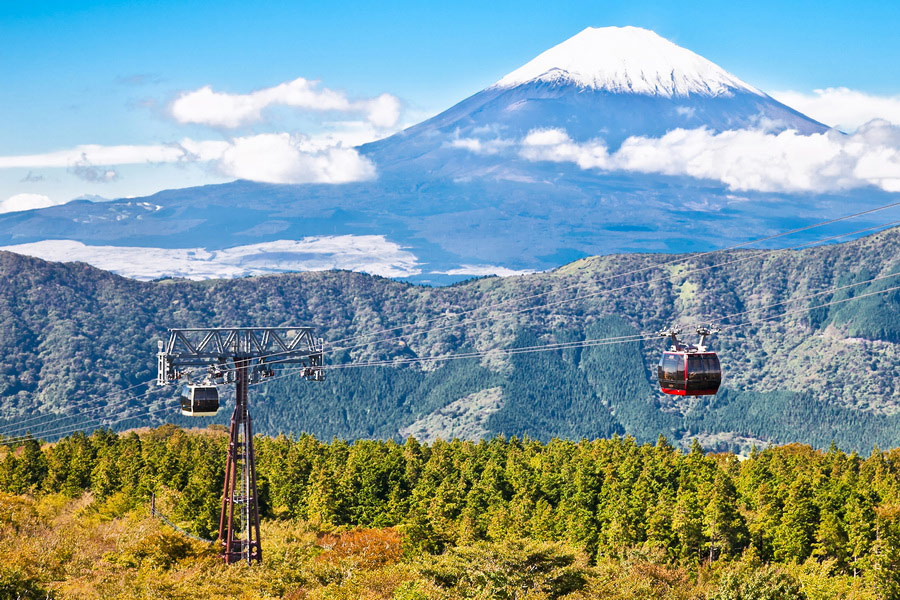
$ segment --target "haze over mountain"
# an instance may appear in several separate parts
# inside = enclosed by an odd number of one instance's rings
[[[245,181],[165,191],[145,198],[96,203],[81,201],[37,210],[0,215],[0,244],[9,250],[54,260],[77,259],[130,276],[151,279],[158,276],[227,277],[271,272],[341,268],[424,282],[444,283],[475,275],[549,269],[583,256],[615,252],[682,251],[703,250],[848,212],[847,208],[885,204],[896,182],[858,168],[860,150],[843,148],[847,137],[778,102],[715,64],[642,28],[587,28],[442,113],[383,140],[360,146],[359,153],[371,163],[374,178],[352,183],[281,185]]]

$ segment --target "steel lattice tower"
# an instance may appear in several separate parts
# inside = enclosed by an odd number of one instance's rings
[[[170,329],[167,343],[160,342],[158,357],[158,384],[163,385],[185,378],[198,371],[208,378],[219,378],[224,382],[235,383],[235,407],[231,419],[219,527],[218,540],[222,547],[222,557],[226,563],[262,561],[262,553],[252,423],[249,408],[249,386],[274,374],[274,365],[298,365],[300,377],[319,382],[324,379],[323,360],[323,340],[312,338],[312,329],[307,327],[280,327],[276,328],[232,328]]]

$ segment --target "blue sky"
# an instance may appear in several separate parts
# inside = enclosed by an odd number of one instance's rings
[[[0,2],[0,110],[3,117],[0,156],[39,155],[87,144],[106,146],[168,144],[182,139],[217,140],[277,131],[314,135],[330,128],[335,118],[291,109],[275,109],[263,119],[235,130],[172,119],[171,104],[180,94],[208,86],[217,92],[244,94],[304,77],[357,102],[390,93],[402,103],[402,114],[395,127],[432,115],[486,86],[538,54],[588,26],[633,25],[645,27],[709,59],[761,89],[812,94],[816,88],[846,87],[880,100],[900,97],[900,45],[896,33],[900,3],[892,2],[607,2],[287,2],[179,2]],[[85,164],[82,169],[39,166],[0,167],[0,200],[19,194],[46,196],[53,204],[85,193],[114,197],[231,179],[220,171],[181,164],[123,164],[104,171],[103,164]]]

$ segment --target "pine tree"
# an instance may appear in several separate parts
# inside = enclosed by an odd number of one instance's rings
[[[94,465],[91,471],[91,489],[100,500],[108,497],[122,488],[119,477],[118,468],[117,453],[112,446],[101,451],[94,462]]]
[[[175,507],[175,515],[182,519],[191,523],[195,532],[202,537],[211,537],[217,532],[219,523],[220,503],[224,482],[224,456],[213,440],[206,437],[194,439],[190,461],[191,465],[186,485],[181,491],[180,498]],[[258,480],[258,492],[261,487]],[[259,510],[264,510],[264,504]]]
[[[873,546],[872,553],[871,576],[880,597],[892,600],[900,598],[900,504],[889,505],[876,509],[876,520],[877,536]]]
[[[338,514],[339,509],[338,504],[339,488],[334,473],[327,466],[324,460],[314,465],[311,473],[306,504],[305,517],[314,524],[339,524],[343,521]]]
[[[13,460],[12,464],[8,466],[10,475],[9,490],[20,495],[24,493],[33,494],[39,490],[47,474],[47,462],[41,450],[39,442],[30,437],[22,444],[20,457]],[[8,458],[13,457],[11,452]]]
[[[734,556],[742,551],[746,544],[747,534],[746,526],[738,508],[738,499],[736,490],[730,478],[726,473],[720,471],[716,473],[712,486],[708,486],[703,513],[703,534],[706,540],[708,561],[716,560],[720,555]]]
[[[847,547],[848,561],[855,576],[868,567],[872,548],[876,536],[876,498],[872,492],[864,489],[851,494],[846,508],[844,520],[844,529],[847,533]]]
[[[848,554],[848,537],[844,529],[842,521],[837,513],[827,510],[820,513],[819,523],[816,532],[812,555],[821,560],[832,558],[836,560],[841,567],[847,564]]]
[[[802,562],[810,555],[817,521],[817,510],[813,500],[811,484],[806,479],[798,479],[791,486],[785,502],[782,520],[776,531],[775,542],[775,558],[780,561],[789,562]]]
[[[134,499],[145,499],[153,489],[153,478],[146,468],[143,456],[143,444],[141,439],[136,433],[132,432],[119,438],[118,451],[116,457],[117,462],[116,469],[120,486],[125,494]]]

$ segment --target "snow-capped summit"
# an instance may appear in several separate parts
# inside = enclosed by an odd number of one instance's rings
[[[580,87],[619,93],[632,93],[676,97],[694,94],[709,96],[729,95],[736,91],[764,95],[759,91],[710,61],[665,39],[652,31],[637,27],[617,27],[587,28],[576,35],[542,53],[528,63],[506,75],[496,83],[494,87],[509,88],[536,81],[574,84]]]
[[[636,27],[588,28],[546,51],[493,84],[434,117],[390,137],[364,146],[360,149],[377,164],[382,176],[394,170],[407,175],[413,168],[454,177],[470,177],[481,172],[487,176],[532,177],[535,165],[522,163],[528,174],[510,173],[518,167],[517,144],[535,129],[559,129],[576,142],[601,140],[613,152],[629,137],[660,137],[673,130],[704,128],[712,132],[761,128],[771,132],[795,130],[804,135],[825,132],[829,128],[779,102],[706,59],[667,40],[652,31]]]

